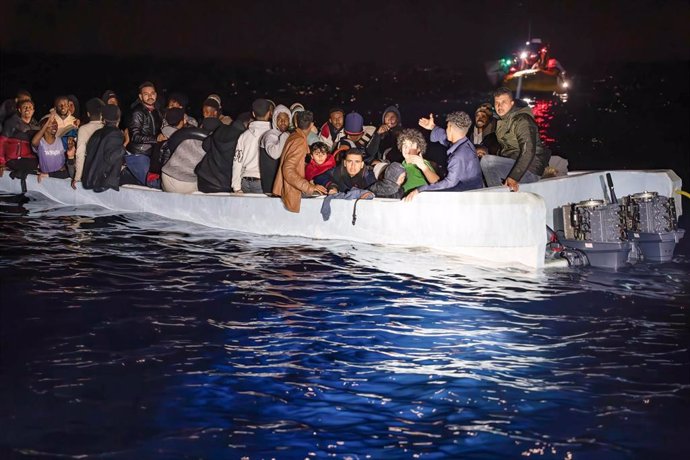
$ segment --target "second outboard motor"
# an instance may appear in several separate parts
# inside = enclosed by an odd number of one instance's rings
[[[667,262],[671,260],[676,245],[684,235],[685,230],[678,228],[674,198],[661,196],[656,192],[643,192],[627,196],[622,199],[626,217],[626,230],[628,239],[636,242],[642,252],[644,259],[650,262]]]
[[[622,207],[617,203],[607,204],[602,200],[588,200],[575,204],[569,204],[558,209],[556,217],[560,224],[560,241],[564,246],[584,252],[591,266],[617,269],[627,263],[632,246],[626,238],[625,214]]]

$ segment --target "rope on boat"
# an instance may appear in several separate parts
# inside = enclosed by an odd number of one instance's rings
[[[685,198],[690,198],[690,193],[682,190],[680,189],[676,189],[674,192],[681,195],[687,197]]]

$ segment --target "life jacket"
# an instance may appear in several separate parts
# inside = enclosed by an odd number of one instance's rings
[[[31,145],[29,141],[10,137],[0,136],[0,166],[6,165],[7,161],[24,158],[37,158],[31,149]]]

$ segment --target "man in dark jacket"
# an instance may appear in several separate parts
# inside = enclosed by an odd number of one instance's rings
[[[198,190],[205,193],[232,192],[231,187],[232,170],[236,147],[240,135],[246,130],[251,118],[251,113],[246,112],[239,115],[231,125],[221,125],[209,136],[205,139],[202,145],[206,154],[195,168]]]
[[[496,136],[500,146],[497,155],[484,155],[481,160],[481,167],[488,187],[504,184],[513,191],[518,191],[520,182],[525,183],[535,182],[539,180],[549,162],[550,151],[542,146],[539,136],[538,128],[530,108],[519,101],[515,101],[511,91],[506,88],[499,88],[494,94],[494,107],[499,118],[496,129]]]
[[[143,154],[150,156],[156,143],[167,139],[161,133],[162,117],[156,105],[157,93],[154,85],[150,82],[144,82],[139,87],[139,100],[132,113],[131,119],[128,126],[130,139],[127,149],[130,153],[137,154]]]
[[[95,131],[91,136],[86,147],[86,157],[84,161],[84,169],[82,175],[82,186],[86,189],[92,189],[96,192],[101,192],[110,189],[119,190],[120,176],[125,150],[123,146],[124,140],[123,132],[118,127],[120,119],[120,109],[114,105],[107,105],[102,108],[104,127]]]
[[[372,170],[364,161],[365,154],[363,150],[355,148],[351,148],[345,152],[344,159],[340,166],[336,167],[333,173],[333,180],[328,187],[328,193],[331,194],[341,192],[347,192],[354,188],[367,189],[377,181]]]

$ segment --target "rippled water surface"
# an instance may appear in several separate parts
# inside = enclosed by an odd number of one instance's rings
[[[0,278],[2,285],[0,352],[0,453],[3,458],[241,458],[260,459],[349,458],[353,459],[462,458],[482,459],[530,457],[560,459],[679,458],[688,453],[687,436],[690,425],[689,294],[690,264],[683,254],[670,264],[634,267],[617,272],[564,269],[540,273],[476,268],[420,251],[390,253],[386,248],[338,243],[317,246],[305,241],[239,235],[145,215],[107,215],[94,209],[59,208],[38,201],[19,208],[5,202],[0,215]]]

